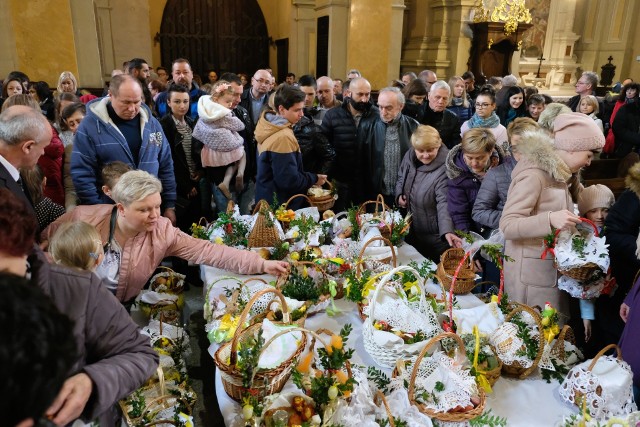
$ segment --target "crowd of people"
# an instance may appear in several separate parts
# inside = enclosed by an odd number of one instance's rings
[[[640,229],[640,162],[629,169],[628,188],[615,203],[612,191],[602,184],[584,188],[579,173],[597,156],[637,159],[640,142],[640,86],[628,79],[603,99],[595,97],[598,75],[585,71],[576,84],[576,94],[564,105],[530,87],[520,87],[516,76],[493,77],[479,88],[471,71],[444,81],[432,71],[408,72],[373,95],[370,82],[354,68],[343,79],[289,74],[280,86],[269,69],[258,70],[250,77],[241,74],[208,72],[206,85],[199,81],[187,59],[177,58],[169,68],[152,68],[144,59],[134,58],[115,71],[102,97],[80,93],[77,80],[70,71],[61,73],[55,95],[45,82],[30,82],[24,73],[12,72],[3,82],[0,122],[0,281],[0,292],[8,292],[6,283],[48,296],[54,307],[41,308],[41,315],[71,317],[74,342],[61,340],[44,349],[53,353],[66,345],[76,349],[60,357],[47,386],[56,392],[16,416],[10,425],[44,416],[61,426],[79,417],[111,425],[115,419],[114,402],[144,383],[159,361],[126,312],[164,258],[173,257],[175,268],[189,274],[187,262],[210,265],[243,274],[283,273],[287,264],[190,237],[190,226],[202,217],[211,220],[233,200],[247,214],[258,200],[281,204],[293,196],[331,181],[338,195],[334,210],[341,211],[382,194],[386,204],[411,212],[413,219],[407,239],[422,255],[436,262],[447,248],[463,246],[458,231],[477,233],[486,238],[499,229],[505,237],[505,287],[511,299],[534,306],[549,302],[568,317],[588,355],[622,337],[623,353],[636,372],[635,385],[640,383],[640,351],[634,347],[639,328],[632,324],[640,310],[635,274],[640,268],[637,240]],[[559,289],[553,259],[541,255],[543,238],[554,230],[575,227],[583,217],[592,220],[603,231],[610,246],[611,271],[607,279],[617,282],[617,290],[594,301],[578,301]],[[484,280],[499,281],[498,265],[479,259],[475,265]],[[60,334],[56,329],[27,332],[24,337]],[[304,200],[296,199],[289,207],[303,207]],[[34,296],[34,304],[47,305]]]

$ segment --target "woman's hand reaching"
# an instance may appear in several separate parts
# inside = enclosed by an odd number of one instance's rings
[[[264,272],[271,275],[278,276],[286,272],[288,268],[289,264],[287,262],[283,261],[268,260],[264,262]]]

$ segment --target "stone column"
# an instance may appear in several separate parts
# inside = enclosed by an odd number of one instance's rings
[[[345,79],[347,68],[347,47],[349,27],[349,14],[350,0],[316,0],[316,18],[323,16],[329,16],[329,45],[328,72],[330,77]]]
[[[70,5],[75,39],[75,46],[77,54],[78,70],[78,80],[83,87],[101,87],[104,83],[104,79],[110,79],[110,74],[112,69],[104,69],[105,64],[101,60],[99,48],[95,11],[93,2],[75,1],[72,0]],[[147,61],[152,65],[151,58]]]
[[[316,48],[315,44],[316,36],[316,23],[315,0],[293,0],[291,11],[291,36],[289,39],[289,69],[298,76],[306,74],[315,74],[315,68]]]

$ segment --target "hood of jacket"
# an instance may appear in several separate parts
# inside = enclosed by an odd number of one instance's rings
[[[566,182],[571,178],[571,171],[564,161],[560,158],[553,146],[553,139],[545,133],[541,131],[531,131],[524,133],[518,146],[518,150],[522,157],[518,163],[520,172],[529,169],[540,169],[550,174],[554,180]]]
[[[471,175],[473,173],[465,163],[462,157],[462,149],[461,144],[458,144],[450,149],[446,158],[446,169],[447,177],[452,180],[467,174]],[[492,156],[497,153],[498,159],[498,164],[502,164],[507,156],[500,145],[496,145],[492,154]]]
[[[281,130],[291,127],[291,123],[284,118],[275,114],[273,111],[267,111],[262,114],[260,121],[259,120],[255,130],[255,138],[259,145],[261,144],[270,137]]]
[[[107,105],[110,101],[110,97],[106,96],[108,97],[98,98],[90,102],[87,106],[87,116],[93,115],[97,117],[100,121],[116,126],[113,122],[110,117],[107,109]],[[151,112],[145,104],[141,104],[140,108],[139,113],[141,120],[141,129],[143,129],[151,116]]]
[[[206,121],[215,121],[220,119],[231,114],[231,110],[218,103],[214,102],[209,95],[199,97],[201,98],[198,101],[198,106],[197,106],[199,118]]]

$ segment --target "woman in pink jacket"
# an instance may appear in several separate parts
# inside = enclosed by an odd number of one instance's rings
[[[43,232],[43,240],[49,240],[61,223],[68,221],[81,220],[95,226],[101,236],[105,251],[105,258],[96,271],[97,275],[105,280],[109,288],[121,302],[127,305],[133,301],[165,257],[174,256],[199,264],[204,264],[242,274],[256,274],[265,273],[276,275],[285,272],[287,263],[280,261],[265,261],[257,253],[240,250],[216,244],[189,236],[173,226],[169,220],[160,214],[161,196],[161,183],[157,178],[145,171],[138,170],[125,173],[112,190],[112,197],[117,205],[102,205],[80,206],[59,218]]]

